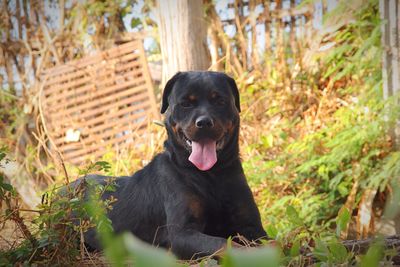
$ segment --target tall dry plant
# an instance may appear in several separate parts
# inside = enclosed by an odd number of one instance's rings
[[[38,186],[53,182],[53,176],[57,174],[48,169],[48,164],[59,166],[53,169],[59,173],[62,169],[57,156],[47,149],[48,137],[42,121],[42,117],[38,96],[43,82],[42,78],[46,69],[62,64],[81,57],[90,51],[108,48],[122,42],[131,40],[141,36],[127,34],[122,18],[136,1],[117,1],[100,3],[96,1],[81,2],[77,1],[68,2],[63,0],[57,1],[27,1],[1,1],[1,20],[0,31],[3,37],[1,41],[0,66],[3,71],[1,75],[2,87],[0,91],[0,130],[0,142],[7,145],[11,150],[9,156],[16,159],[26,171],[24,172],[25,178],[35,181]]]

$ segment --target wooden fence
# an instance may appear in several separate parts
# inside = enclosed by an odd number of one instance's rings
[[[304,5],[301,0],[271,0],[267,1],[251,0],[241,1],[237,0],[225,1],[223,6],[216,5],[217,9],[207,9],[209,22],[211,23],[210,36],[210,51],[212,62],[212,70],[227,70],[240,76],[248,71],[257,70],[267,77],[271,75],[271,71],[275,70],[284,73],[288,72],[288,68],[298,63],[300,67],[304,51],[310,44],[318,28],[322,27],[322,14],[332,9],[336,1],[328,0],[325,4],[319,0]],[[207,2],[211,5],[211,1]]]
[[[114,147],[123,148],[129,145],[137,135],[143,135],[150,120],[158,116],[152,83],[147,66],[145,55],[141,41],[132,41],[99,53],[49,69],[45,73],[43,77],[43,88],[41,94],[41,105],[44,116],[46,129],[50,139],[50,148],[59,151],[66,162],[78,164],[88,156],[98,158],[105,152],[108,147]]]

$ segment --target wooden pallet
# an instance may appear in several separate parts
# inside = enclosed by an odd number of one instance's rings
[[[109,147],[124,148],[133,142],[135,136],[145,134],[147,126],[150,120],[158,117],[153,87],[148,69],[144,50],[141,41],[132,41],[99,53],[46,70],[43,79],[43,89],[40,96],[47,129],[51,139],[51,148],[59,151],[65,161],[75,164],[79,164],[89,155],[95,158],[100,157]]]

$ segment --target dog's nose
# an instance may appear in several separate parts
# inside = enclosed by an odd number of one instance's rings
[[[196,119],[195,124],[197,128],[212,128],[214,126],[214,122],[213,121],[210,117],[206,116],[201,116]]]

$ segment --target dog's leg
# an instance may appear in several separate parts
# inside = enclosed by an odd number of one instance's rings
[[[230,231],[230,236],[240,235],[251,241],[268,238],[266,233],[262,226],[260,214],[253,197],[250,189],[245,180],[244,175],[242,181],[239,183],[235,183],[235,186],[231,186],[229,191],[230,197],[230,204],[227,208],[229,215],[227,219],[227,227]]]
[[[224,238],[212,236],[203,233],[205,226],[202,207],[197,205],[190,205],[191,201],[187,201],[187,198],[181,198],[177,197],[173,199],[169,199],[165,205],[165,209],[167,218],[167,222],[168,236],[173,253],[177,255],[179,258],[186,259],[192,259],[212,255],[221,251],[226,247],[227,240]],[[193,206],[196,206],[195,210]]]
[[[188,229],[172,230],[172,228],[170,234],[171,244],[171,248],[174,254],[176,254],[179,258],[184,259],[194,259],[202,257],[207,256],[213,255],[218,256],[225,250],[227,244],[227,240],[223,238],[211,236],[202,233],[194,229]]]

